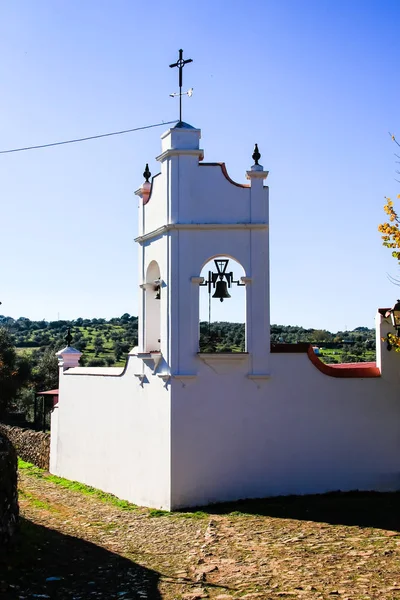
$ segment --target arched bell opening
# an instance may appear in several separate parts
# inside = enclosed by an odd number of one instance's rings
[[[156,261],[152,261],[147,268],[145,286],[145,352],[155,352],[160,351],[161,343],[161,279],[159,266]]]
[[[246,352],[246,285],[243,280],[246,274],[241,264],[232,257],[224,255],[211,258],[203,267],[200,275],[204,280],[199,286],[199,312],[200,316],[199,333],[199,351],[203,353],[224,352]]]

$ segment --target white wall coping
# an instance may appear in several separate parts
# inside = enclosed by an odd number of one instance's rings
[[[64,372],[64,375],[85,375],[108,376],[119,376],[123,374],[126,367],[73,367]]]
[[[246,177],[248,180],[255,179],[263,179],[263,180],[267,178],[269,174],[269,171],[264,171],[262,166],[260,164],[261,170],[254,170],[246,171]]]
[[[200,352],[196,354],[199,358],[205,362],[236,362],[246,360],[251,355],[245,352],[243,353],[236,352],[228,353],[202,353]]]
[[[221,230],[250,229],[268,229],[268,223],[259,223],[245,222],[243,223],[176,223],[167,224],[154,230],[134,238],[134,241],[140,243],[144,242],[152,238],[163,235],[171,230],[212,230],[217,229]]]
[[[158,162],[162,162],[166,160],[169,156],[186,155],[191,155],[198,156],[199,160],[203,160],[204,156],[204,150],[196,148],[192,149],[181,149],[175,148],[177,149],[168,149],[163,152],[159,156],[155,157]]]

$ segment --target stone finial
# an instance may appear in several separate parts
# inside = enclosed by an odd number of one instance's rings
[[[268,177],[268,171],[264,171],[264,167],[259,162],[261,155],[259,151],[258,145],[256,142],[252,156],[254,163],[251,167],[250,170],[246,172],[246,178],[252,180],[260,179],[263,180]]]
[[[79,365],[79,361],[82,355],[80,351],[70,346],[68,346],[56,353],[59,362],[59,366],[63,368],[63,372],[64,371],[69,368],[78,367]]]
[[[256,142],[254,149],[254,153],[253,151],[252,157],[255,162],[255,165],[259,165],[259,161],[261,157],[261,155],[258,148],[258,144]]]
[[[72,337],[70,328],[69,327],[67,333],[64,339],[67,345],[67,346],[58,352],[56,354],[59,362],[59,366],[63,368],[63,372],[67,369],[79,366],[79,361],[82,355],[80,351],[76,349],[71,346],[72,341]]]
[[[146,163],[144,173],[143,171],[143,176],[145,179],[144,183],[143,183],[139,189],[135,191],[135,195],[139,196],[142,200],[143,205],[147,204],[150,195],[151,187],[152,184],[149,182],[150,176],[151,178],[151,173],[149,169],[148,163]]]
[[[145,169],[143,175],[145,179],[146,183],[148,183],[151,176],[151,173],[149,169],[148,163],[146,163]]]

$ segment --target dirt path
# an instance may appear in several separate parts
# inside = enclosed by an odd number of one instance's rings
[[[217,600],[298,598],[325,599],[336,597],[349,600],[374,599],[400,600],[400,537],[397,519],[399,495],[361,495],[268,501],[217,508],[220,513],[154,516],[146,509],[127,511],[89,496],[63,488],[53,482],[20,472],[20,505],[23,522],[21,540],[12,557],[11,567],[0,572],[0,596],[3,600],[38,598],[72,598],[76,600],[108,598],[165,600],[208,598]]]

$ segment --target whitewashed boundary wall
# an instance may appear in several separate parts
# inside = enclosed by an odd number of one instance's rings
[[[400,489],[400,355],[388,351],[382,339],[391,328],[389,321],[377,313],[377,365],[381,373],[379,377],[331,377],[318,370],[306,353],[271,354],[269,376],[250,376],[249,355],[210,355],[197,358],[197,373],[190,376],[168,374],[159,355],[131,353],[126,369],[99,369],[71,368],[60,372],[60,400],[52,416],[51,472],[94,486],[137,504],[166,509],[173,509],[235,499],[285,494],[322,493],[335,490],[368,490],[387,491]]]
[[[51,433],[50,471],[55,474],[93,486],[140,505],[170,509],[170,390],[165,387],[162,379],[155,376],[151,386],[147,384],[153,370],[145,365],[143,360],[131,355],[125,369],[114,368],[72,368],[65,371],[60,368],[59,401],[52,414]],[[154,364],[150,358],[147,363]]]

